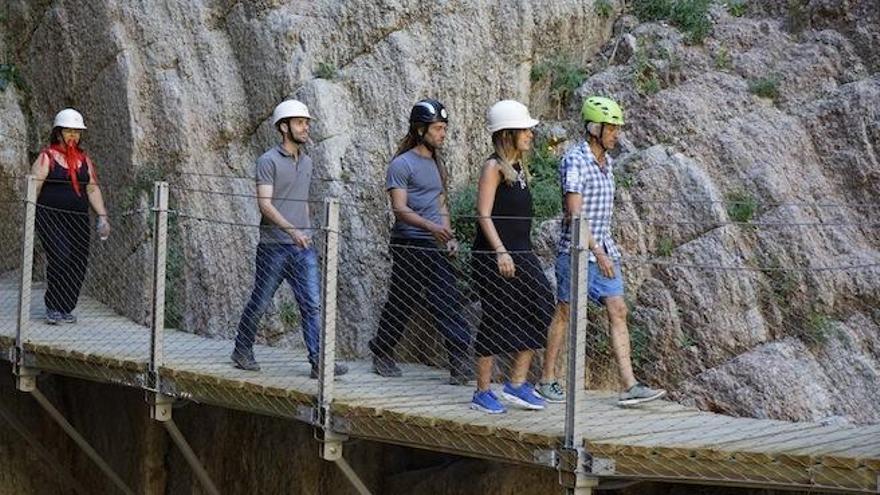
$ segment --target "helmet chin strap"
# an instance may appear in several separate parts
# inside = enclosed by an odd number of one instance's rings
[[[597,140],[600,147],[602,148],[603,152],[608,153],[608,148],[604,144],[603,136],[605,127],[604,128],[604,123],[599,123],[599,128],[598,135],[592,132],[589,133]],[[592,125],[596,125],[596,123],[591,123]]]

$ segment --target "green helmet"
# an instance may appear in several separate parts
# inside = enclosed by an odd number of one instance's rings
[[[620,107],[615,101],[608,98],[596,96],[590,96],[584,100],[581,112],[582,117],[585,122],[605,123],[623,126],[624,123],[623,113]]]

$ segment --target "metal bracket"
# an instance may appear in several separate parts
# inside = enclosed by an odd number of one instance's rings
[[[534,450],[533,453],[533,459],[536,464],[552,467],[557,467],[559,462],[559,458],[558,454],[556,450]]]
[[[36,390],[36,379],[39,373],[39,371],[35,369],[22,366],[15,366],[16,386],[17,390],[24,392],[32,392]]]
[[[314,426],[319,424],[318,422],[320,418],[318,417],[316,408],[311,406],[300,405],[296,407],[294,415],[294,419],[301,421]]]
[[[325,460],[335,462],[341,459],[343,454],[343,442],[347,440],[348,436],[339,434],[331,431],[325,431],[321,440],[320,457]]]
[[[146,392],[146,400],[150,407],[150,415],[151,419],[161,422],[166,422],[171,420],[174,400],[172,397],[153,392]]]

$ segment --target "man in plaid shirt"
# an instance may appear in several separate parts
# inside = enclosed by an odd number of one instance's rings
[[[610,234],[615,188],[612,159],[606,152],[616,146],[623,121],[622,111],[616,102],[607,98],[592,96],[585,100],[582,109],[582,116],[586,125],[587,139],[567,152],[561,160],[560,175],[565,211],[556,265],[557,289],[557,309],[548,337],[542,378],[537,390],[548,402],[564,402],[564,395],[555,376],[556,359],[569,321],[570,260],[572,243],[570,219],[575,216],[587,216],[590,226],[588,234],[589,262],[587,272],[590,301],[605,305],[611,327],[611,340],[624,388],[617,402],[621,405],[631,405],[658,399],[664,395],[666,391],[653,389],[635,379],[631,362],[631,348],[627,322],[627,307],[623,296],[624,292],[619,250]]]

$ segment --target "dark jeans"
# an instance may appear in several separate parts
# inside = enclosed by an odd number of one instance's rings
[[[258,324],[282,281],[286,280],[292,289],[301,313],[303,337],[307,348],[309,362],[318,363],[319,349],[321,308],[320,279],[316,251],[312,248],[303,249],[292,244],[280,244],[260,243],[257,248],[255,278],[254,288],[242,315],[235,343],[235,350],[240,353],[251,353],[255,340]]]
[[[434,317],[438,330],[443,334],[451,365],[462,363],[466,356],[470,341],[468,326],[462,314],[461,298],[454,271],[446,253],[439,251],[432,240],[392,239],[390,247],[393,263],[388,299],[383,308],[376,337],[370,341],[370,349],[376,356],[388,358],[393,357],[395,348],[403,334],[409,313],[417,309],[418,296],[424,289],[428,310]]]
[[[36,212],[35,229],[45,251],[47,262],[46,277],[47,287],[45,295],[45,303],[47,311],[58,311],[69,314],[76,307],[87,269],[90,252],[90,220],[88,212],[63,211],[38,207]]]

